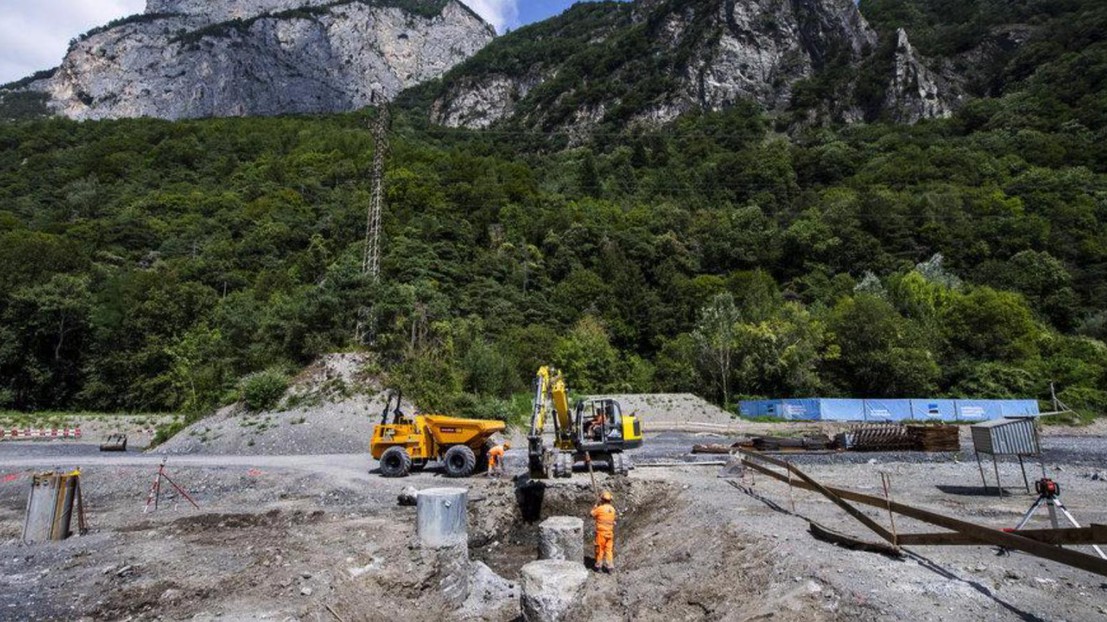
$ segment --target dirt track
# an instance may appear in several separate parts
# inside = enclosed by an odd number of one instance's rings
[[[414,510],[395,505],[402,486],[429,487],[445,483],[434,471],[398,481],[371,475],[366,454],[319,456],[171,456],[167,465],[171,475],[197,497],[201,511],[169,497],[159,512],[142,515],[145,494],[162,456],[134,454],[107,456],[77,445],[0,444],[0,589],[7,595],[0,619],[335,619],[327,605],[348,620],[384,620],[402,611],[406,619],[511,619],[518,613],[510,593],[495,595],[469,609],[452,608],[440,599],[412,544]],[[639,468],[625,482],[600,481],[615,490],[622,517],[617,543],[618,575],[593,577],[576,619],[980,620],[1092,620],[1107,615],[1107,579],[1017,553],[998,558],[990,547],[918,547],[904,560],[845,550],[813,539],[807,532],[807,518],[858,536],[874,538],[828,502],[809,493],[795,492],[795,514],[786,487],[761,477],[751,481],[756,497],[735,489],[710,466]],[[895,499],[984,524],[1010,527],[1034,499],[1019,488],[1004,498],[979,494],[979,474],[972,458],[920,462],[920,454],[895,455],[809,457],[803,468],[824,482],[875,494],[880,471],[891,472]],[[522,564],[534,558],[535,524],[524,520],[512,481],[470,479],[470,554],[512,582]],[[27,547],[18,544],[28,472],[45,468],[82,466],[93,533],[58,544]],[[1095,439],[1047,439],[1047,466],[1064,487],[1064,501],[1081,521],[1107,523],[1107,482],[1095,478],[1105,442]],[[557,482],[545,486],[540,516],[565,513],[584,516],[592,498],[585,475]],[[635,458],[640,462],[688,459],[687,448],[702,436],[669,434],[651,436]],[[1005,482],[1021,481],[1016,465],[1002,464]],[[903,520],[899,530],[934,531]],[[886,525],[887,514],[867,509],[872,518]]]

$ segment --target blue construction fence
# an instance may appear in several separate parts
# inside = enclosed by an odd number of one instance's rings
[[[740,401],[740,414],[745,417],[769,417],[792,420],[821,421],[902,421],[906,420],[963,421],[981,421],[1013,416],[1036,416],[1040,414],[1038,402],[1034,400],[911,399],[862,399],[807,398],[746,401]]]

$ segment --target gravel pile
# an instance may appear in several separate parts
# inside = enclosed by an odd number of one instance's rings
[[[731,415],[717,406],[693,394],[682,393],[678,394],[627,394],[596,396],[591,397],[611,398],[619,401],[625,415],[637,412],[647,430],[651,423],[661,424],[700,423],[722,425],[734,423],[734,419]]]
[[[178,454],[295,455],[366,452],[374,424],[378,423],[384,399],[358,396],[348,400],[279,412],[249,413],[237,405],[224,408],[215,414],[190,426],[156,449],[155,453]]]
[[[168,454],[297,455],[353,453],[367,452],[374,425],[379,423],[386,395],[373,380],[364,374],[366,355],[345,353],[325,356],[304,370],[293,382],[279,408],[272,411],[249,412],[240,404],[231,405],[183,430],[153,451]],[[410,413],[415,409],[410,403],[405,403],[404,411]]]

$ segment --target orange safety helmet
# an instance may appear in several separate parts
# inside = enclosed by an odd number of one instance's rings
[[[602,501],[609,502],[613,501],[613,496],[611,492],[606,490],[601,493],[600,498]]]
[[[511,444],[510,441],[505,441],[503,444],[504,449],[506,450],[511,448]]]

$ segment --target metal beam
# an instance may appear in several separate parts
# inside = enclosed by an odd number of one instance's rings
[[[1059,547],[1014,533],[1010,533],[964,521],[900,503],[835,487],[824,486],[823,489],[843,499],[890,510],[917,520],[952,530],[977,540],[982,544],[988,544],[1021,551],[1107,577],[1107,560],[1076,551]],[[754,462],[748,458],[743,458],[742,463],[749,468],[788,484],[788,477]],[[787,462],[753,452],[746,451],[743,455],[791,470],[795,475],[799,469]],[[806,481],[800,482],[792,481],[791,485],[809,490],[822,492]]]
[[[1078,545],[1107,544],[1107,526],[1101,525],[1093,525],[1089,527],[1077,528],[1039,529],[1007,532],[1034,540],[1054,545]],[[941,533],[899,534],[899,543],[905,545],[987,545],[988,543],[968,535],[953,532]]]

